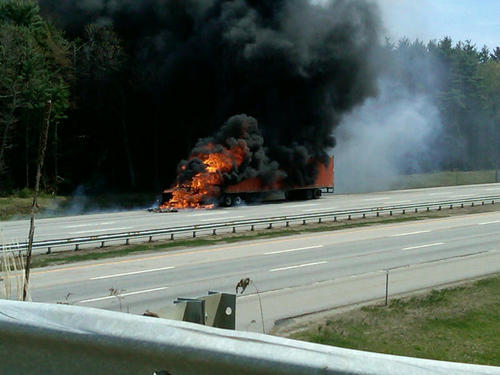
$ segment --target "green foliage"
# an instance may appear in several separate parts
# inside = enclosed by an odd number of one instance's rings
[[[5,0],[0,5],[0,176],[0,190],[6,189],[14,183],[13,174],[25,172],[26,177],[25,186],[29,185],[34,168],[30,168],[36,149],[40,125],[42,121],[45,104],[50,99],[53,103],[51,119],[57,122],[65,117],[65,112],[69,105],[69,73],[71,66],[68,56],[68,44],[57,29],[43,20],[39,14],[37,2],[25,0]],[[19,156],[24,154],[24,160]]]

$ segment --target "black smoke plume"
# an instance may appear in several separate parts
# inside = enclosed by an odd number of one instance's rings
[[[286,173],[285,183],[292,185],[312,183],[315,176],[309,160],[325,160],[329,149],[336,145],[331,132],[344,114],[376,92],[373,56],[377,47],[380,27],[378,13],[373,3],[366,0],[333,0],[329,1],[285,0],[92,0],[84,1],[40,0],[41,7],[72,35],[78,35],[87,23],[113,26],[124,42],[126,51],[130,57],[129,70],[134,78],[136,90],[147,92],[153,104],[157,123],[157,139],[165,139],[174,131],[187,147],[197,139],[212,134],[222,141],[231,136],[232,126],[216,131],[232,115],[244,113],[257,119],[263,137],[255,140],[258,147],[255,160],[248,163],[248,173],[272,178],[278,166]],[[157,157],[169,160],[174,156],[164,149]],[[263,138],[268,149],[264,155]],[[233,180],[242,177],[228,176]]]

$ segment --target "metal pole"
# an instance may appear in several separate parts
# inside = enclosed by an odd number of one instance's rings
[[[385,306],[389,305],[388,304],[388,291],[389,275],[389,270],[386,270],[386,278],[385,295]]]

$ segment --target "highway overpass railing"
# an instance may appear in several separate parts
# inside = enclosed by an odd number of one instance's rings
[[[304,214],[276,216],[250,219],[234,220],[226,222],[211,223],[133,231],[57,239],[34,241],[33,249],[47,249],[47,253],[51,253],[55,248],[74,246],[75,250],[79,250],[80,246],[86,244],[99,244],[102,248],[107,243],[121,241],[128,245],[132,239],[143,239],[152,243],[154,238],[165,237],[174,240],[176,235],[188,234],[195,238],[199,233],[216,235],[218,231],[232,231],[233,234],[242,229],[253,231],[259,226],[267,226],[270,230],[274,225],[283,224],[286,228],[295,223],[306,224],[314,221],[321,223],[330,220],[334,222],[341,219],[351,220],[356,217],[365,218],[370,215],[377,217],[381,215],[406,214],[411,212],[418,213],[422,210],[429,211],[433,210],[452,209],[460,207],[494,204],[500,200],[499,195],[471,198],[421,202],[417,203],[381,206],[343,210],[318,211]],[[27,241],[0,245],[0,250],[17,252],[27,250]],[[174,215],[177,213],[152,213],[152,215]]]
[[[225,330],[189,323],[127,314],[76,306],[0,300],[0,374],[36,374],[156,375],[219,374],[258,375],[262,374],[289,375],[321,374],[350,375],[428,375],[443,374],[466,375],[500,375],[499,367],[466,364],[388,355],[320,345],[261,334]]]

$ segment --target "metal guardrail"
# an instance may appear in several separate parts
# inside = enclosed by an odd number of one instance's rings
[[[313,219],[320,223],[329,218],[333,221],[344,217],[350,221],[356,214],[363,218],[371,214],[378,216],[386,212],[391,216],[399,210],[403,215],[413,209],[416,214],[422,208],[428,212],[432,209],[441,210],[445,208],[465,207],[467,205],[473,206],[477,204],[484,205],[489,203],[494,204],[500,200],[500,196],[496,195],[456,200],[433,201],[415,203],[343,210],[312,212],[307,214],[278,216],[230,221],[223,223],[212,223],[162,228],[147,230],[123,232],[108,234],[95,235],[51,240],[37,241],[33,243],[33,249],[47,248],[50,254],[53,248],[74,245],[77,251],[80,245],[90,243],[100,243],[100,247],[104,247],[106,242],[124,240],[128,246],[130,239],[148,238],[148,242],[152,242],[154,237],[166,236],[170,235],[170,239],[174,240],[176,234],[191,233],[194,238],[201,232],[209,232],[216,236],[217,230],[230,228],[234,234],[237,228],[246,227],[253,232],[257,225],[267,225],[270,230],[274,224],[284,223],[287,228],[291,223],[300,222],[305,225]],[[27,241],[14,244],[0,245],[0,251],[24,251],[27,247]]]
[[[0,374],[38,374],[155,375],[228,374],[251,375],[271,374],[280,375],[309,375],[313,374],[334,375],[428,375],[443,374],[466,375],[500,375],[500,367],[476,365],[397,356],[333,347],[260,334],[219,329],[186,322],[179,322],[76,306],[23,302],[0,300]]]

